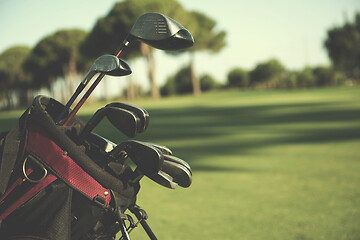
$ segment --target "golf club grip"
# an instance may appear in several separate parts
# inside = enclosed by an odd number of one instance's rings
[[[67,126],[68,124],[77,112],[87,99],[91,93],[92,93],[95,88],[105,75],[104,73],[101,73],[82,98],[70,114],[67,118],[63,125],[63,126]]]
[[[145,219],[143,219],[141,213],[136,209],[135,208],[133,212],[140,222],[143,228],[151,240],[157,240],[156,236],[155,236],[150,227],[147,223]]]

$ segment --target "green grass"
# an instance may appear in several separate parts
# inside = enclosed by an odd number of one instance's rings
[[[171,148],[175,154],[189,162],[193,169],[193,185],[187,189],[168,190],[146,179],[142,180],[142,186],[137,201],[149,214],[149,223],[159,239],[229,239],[233,240],[294,239],[360,239],[360,87],[284,91],[231,91],[208,93],[198,97],[189,96],[169,98],[156,101],[148,100],[140,100],[132,103],[147,109],[151,117],[149,128],[145,133],[138,135],[136,139],[150,141],[165,145]],[[111,139],[117,143],[126,139],[112,128],[107,121],[96,129],[98,133]],[[1,130],[8,129],[20,115],[19,112],[0,112],[0,122]],[[86,107],[79,112],[85,121],[101,104]],[[131,233],[132,239],[147,239],[142,229],[138,228]]]

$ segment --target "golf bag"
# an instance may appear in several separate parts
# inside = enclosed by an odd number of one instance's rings
[[[64,106],[55,100],[44,96],[39,96],[34,99],[33,103],[23,114],[11,130],[0,134],[0,239],[28,240],[33,239],[67,240],[82,239],[112,239],[119,230],[118,222],[125,210],[135,204],[137,194],[140,188],[139,183],[128,183],[132,173],[131,167],[124,163],[102,163],[104,153],[99,149],[95,148],[85,140],[76,138],[85,124],[75,116],[67,126],[59,126],[55,124],[53,119],[58,116]]]

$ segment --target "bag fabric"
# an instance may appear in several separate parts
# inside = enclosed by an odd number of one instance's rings
[[[121,171],[116,174],[104,170],[106,166],[101,161],[104,156],[103,152],[92,149],[86,141],[76,138],[85,124],[75,116],[67,127],[55,125],[53,119],[61,112],[63,105],[53,99],[43,96],[38,96],[34,100],[32,105],[28,108],[9,132],[0,134],[0,239],[45,239],[58,240],[81,239],[100,239],[94,228],[116,209],[120,208],[123,212],[130,205],[135,203],[137,194],[140,188],[139,184],[129,185],[127,180],[133,170],[125,164],[120,167]],[[108,233],[102,233],[104,238]]]

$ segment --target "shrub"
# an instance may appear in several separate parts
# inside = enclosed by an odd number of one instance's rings
[[[301,71],[298,74],[297,79],[298,87],[302,88],[306,88],[315,86],[316,82],[316,77],[313,72],[311,68],[306,67]]]
[[[174,76],[169,76],[171,77],[168,77],[164,85],[160,88],[160,92],[162,96],[166,96],[175,95],[176,93],[176,89],[174,80]]]
[[[234,68],[228,73],[227,78],[227,86],[230,87],[247,87],[249,84],[249,76],[247,71],[241,68]]]
[[[200,76],[200,80],[201,90],[204,91],[209,91],[218,88],[220,86],[218,82],[212,76],[208,74],[202,74],[204,75]]]
[[[250,73],[251,86],[252,85],[262,85],[266,87],[275,87],[279,85],[282,77],[285,72],[285,68],[278,60],[274,59],[270,59],[270,60],[258,64]]]

